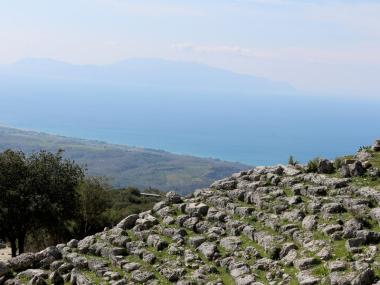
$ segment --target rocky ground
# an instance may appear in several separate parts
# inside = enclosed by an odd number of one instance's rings
[[[127,217],[114,227],[79,241],[75,240],[48,248],[38,253],[27,253],[0,264],[0,284],[95,284],[176,284],[180,285],[203,284],[236,284],[241,285],[256,284],[294,284],[311,285],[315,284],[354,285],[380,284],[380,177],[380,141],[372,150],[364,148],[354,156],[342,158],[333,162],[321,159],[315,160],[306,166],[295,165],[260,167],[244,172],[237,173],[228,178],[213,183],[210,188],[197,190],[190,197],[181,197],[172,192],[168,193],[165,200],[157,203],[150,211]]]

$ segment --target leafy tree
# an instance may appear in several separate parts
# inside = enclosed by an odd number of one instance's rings
[[[78,188],[79,198],[79,219],[78,224],[80,235],[86,235],[92,232],[99,230],[108,221],[105,221],[104,215],[102,215],[107,208],[111,207],[110,203],[109,194],[109,186],[101,178],[95,177],[91,177],[83,180]]]
[[[112,189],[106,184],[104,179],[98,178],[85,178],[83,169],[74,162],[63,158],[61,151],[54,153],[43,151],[27,156],[22,152],[8,150],[0,154],[0,238],[5,238],[10,242],[13,256],[24,252],[26,241],[29,249],[37,250],[51,244],[67,241],[71,238],[92,234],[107,226],[112,226],[131,213],[137,213],[150,209],[155,202],[159,201],[161,197],[149,197],[142,195],[137,188]],[[144,192],[162,194],[157,189],[148,189]]]
[[[60,151],[55,154],[43,151],[33,154],[29,157],[25,157],[24,153],[8,150],[0,154],[0,194],[5,198],[0,200],[0,221],[1,227],[0,232],[4,233],[5,237],[10,241],[12,249],[12,255],[15,256],[18,248],[19,253],[24,253],[26,235],[31,231],[40,228],[46,228],[58,236],[66,229],[66,223],[75,217],[77,209],[77,193],[75,189],[84,176],[83,169],[73,162],[62,158],[62,152]]]
[[[21,247],[24,241],[24,233],[26,233],[29,228],[33,227],[34,223],[32,216],[33,212],[33,205],[31,202],[33,196],[28,187],[26,187],[25,182],[27,175],[27,164],[25,156],[22,152],[16,152],[8,150],[0,154],[0,193],[1,197],[0,202],[0,231],[9,241],[11,245],[12,256],[15,256],[17,252],[17,239]]]

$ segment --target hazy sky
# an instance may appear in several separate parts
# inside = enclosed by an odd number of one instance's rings
[[[47,57],[82,64],[88,63],[97,64],[109,63],[131,57],[155,57],[202,62],[214,66],[288,82],[297,88],[323,94],[332,93],[380,97],[380,0],[179,0],[63,0],[0,0],[0,63],[9,63],[25,57]]]

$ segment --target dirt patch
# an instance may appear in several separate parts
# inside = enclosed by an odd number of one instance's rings
[[[11,249],[9,247],[5,247],[7,248],[0,249],[0,261],[6,261],[10,259],[11,257]]]

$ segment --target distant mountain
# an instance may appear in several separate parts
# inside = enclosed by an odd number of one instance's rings
[[[111,143],[165,150],[175,153],[186,154],[202,157],[214,157],[229,161],[237,161],[253,165],[263,165],[287,162],[290,154],[302,162],[306,162],[316,154],[332,159],[349,151],[378,136],[380,116],[380,99],[367,100],[363,98],[339,98],[302,94],[287,84],[235,73],[199,64],[155,59],[132,59],[104,66],[86,65],[74,65],[46,59],[27,59],[8,65],[0,66],[0,123],[17,128],[34,130],[73,137],[106,141]]]
[[[112,184],[117,187],[134,186],[144,189],[150,187],[166,191],[173,190],[183,194],[189,193],[195,189],[208,186],[215,180],[248,167],[239,163],[225,162],[220,160],[199,158],[191,156],[177,155],[163,151],[109,144],[103,142],[78,139],[4,127],[0,127],[0,151],[10,148],[28,153],[41,150],[56,151],[60,149],[65,150],[65,156],[87,167],[89,175],[104,176],[109,177]]]
[[[111,85],[126,88],[154,88],[157,92],[168,91],[215,92],[255,93],[260,94],[266,93],[271,94],[278,93],[285,94],[296,92],[291,86],[285,83],[276,82],[261,78],[248,75],[238,74],[233,72],[196,63],[174,61],[159,59],[130,59],[112,64],[100,66],[92,65],[74,65],[54,60],[46,59],[24,59],[13,64],[0,66],[0,75],[15,80],[42,80],[47,84],[51,81],[69,81],[73,84],[84,83],[102,85]]]

